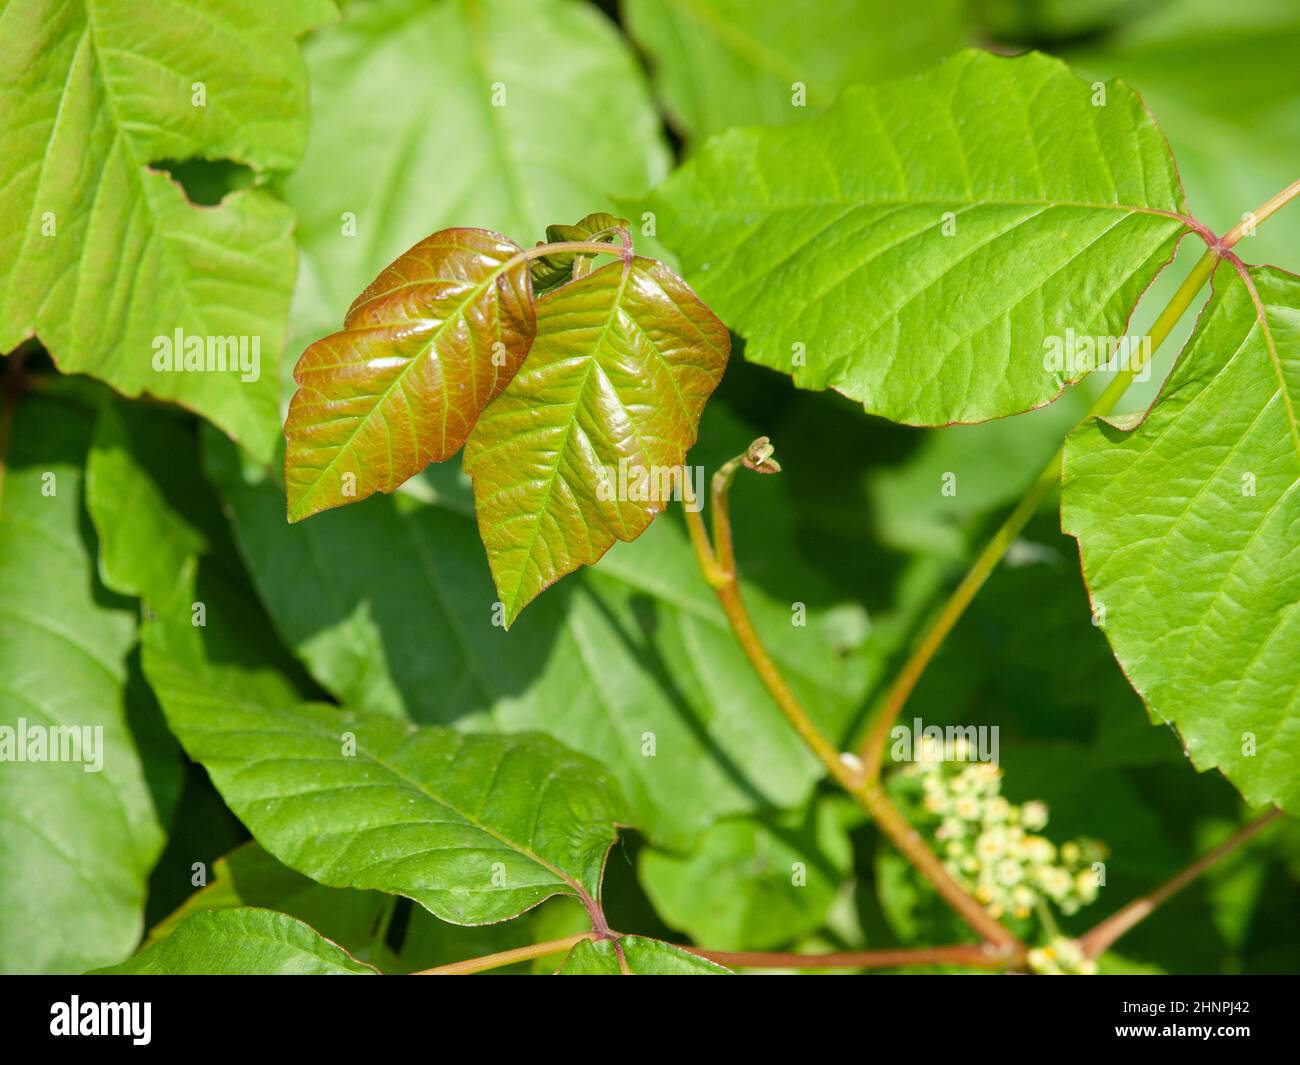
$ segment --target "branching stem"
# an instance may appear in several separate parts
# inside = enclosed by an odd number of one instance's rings
[[[712,482],[712,515],[714,535],[711,541],[688,489],[684,499],[686,518],[699,564],[714,591],[735,635],[755,671],[786,718],[840,786],[868,812],[885,835],[930,882],[955,911],[987,942],[992,955],[1010,962],[1022,960],[1025,947],[950,876],[940,860],[889,799],[877,781],[865,779],[852,760],[844,758],[808,714],[764,646],[745,607],[736,574],[729,516],[728,492],[736,471],[753,452],[754,448],[721,467]]]
[[[754,968],[828,969],[832,968],[889,969],[923,965],[949,965],[996,970],[1008,968],[1008,958],[979,945],[957,945],[928,948],[805,954],[782,952],[739,952],[707,950],[688,945],[678,945],[681,949],[724,965]]]
[[[1114,942],[1153,912],[1164,902],[1198,877],[1202,873],[1253,836],[1282,814],[1280,809],[1272,808],[1240,829],[1221,844],[1204,855],[1149,894],[1135,900],[1105,919],[1080,938],[1080,944],[1087,957],[1095,958],[1109,948]]]
[[[603,936],[594,930],[563,938],[526,946],[423,970],[411,975],[468,975],[506,966],[519,962],[566,952],[582,941],[604,938],[613,938],[611,934]]]
[[[859,749],[867,779],[879,778],[889,733],[914,688],[949,633],[1060,478],[1064,455],[1063,444],[1019,503],[993,535],[916,646],[877,705],[868,731]],[[1151,343],[1142,360],[1120,370],[1078,424],[1110,412],[1148,359],[1152,358],[1210,277],[1218,261],[1219,254],[1211,248],[1200,259],[1153,324],[1149,335]]]

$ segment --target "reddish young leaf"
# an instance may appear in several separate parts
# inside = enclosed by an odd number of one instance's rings
[[[568,572],[598,560],[615,541],[636,539],[666,503],[661,494],[647,499],[644,488],[665,486],[664,473],[680,466],[696,437],[700,413],[723,373],[731,347],[727,329],[681,278],[656,260],[640,257],[610,264],[539,298],[537,338],[524,369],[484,414],[467,445],[464,465],[473,482],[480,531],[508,625],[531,599]]]
[[[483,409],[505,388],[527,355],[536,327],[529,266],[518,246],[504,237],[483,229],[452,228],[425,238],[389,265],[349,308],[342,330],[311,344],[295,367],[296,391],[286,421],[285,478],[290,522],[397,487],[430,463],[444,460],[460,450]]]

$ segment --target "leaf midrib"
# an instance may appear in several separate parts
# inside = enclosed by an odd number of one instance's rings
[[[528,859],[546,870],[573,889],[581,900],[590,895],[582,884],[529,848],[501,835],[460,809],[458,805],[440,797],[423,784],[403,773],[358,740],[356,749],[376,765],[433,802],[455,813],[468,825],[503,844],[507,849]],[[283,707],[272,709],[224,692],[220,705],[238,707],[256,716],[284,717],[287,723],[299,726],[299,731],[242,727],[239,731],[267,734],[279,733],[299,737],[305,732],[318,739],[337,741],[337,734],[323,728],[313,721],[301,717],[291,708]],[[229,736],[231,729],[197,726],[190,722],[189,731]],[[243,757],[239,762],[246,766],[261,762],[284,761],[281,757],[256,759]],[[447,729],[464,745],[466,736]]]

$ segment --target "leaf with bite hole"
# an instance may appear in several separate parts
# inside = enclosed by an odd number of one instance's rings
[[[351,305],[341,330],[311,344],[294,370],[298,386],[287,417],[286,481],[290,521],[296,521],[328,508],[344,505],[380,491],[391,492],[430,463],[451,457],[461,448],[483,409],[505,388],[527,354],[536,327],[529,270],[520,248],[502,236],[482,229],[452,228],[425,238],[389,265]]]

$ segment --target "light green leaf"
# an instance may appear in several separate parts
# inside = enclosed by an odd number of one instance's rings
[[[534,597],[565,574],[600,559],[616,540],[634,541],[678,491],[686,452],[695,442],[700,414],[726,367],[731,342],[726,328],[677,276],[656,260],[638,257],[609,264],[542,297],[537,303],[537,335],[523,367],[481,417],[466,445],[464,468],[474,483],[478,525],[508,627]]]
[[[658,940],[635,936],[626,936],[617,941],[623,956],[622,965],[613,942],[609,940],[583,941],[575,946],[555,975],[731,975],[731,971],[708,960]]]
[[[0,14],[0,46],[8,58],[0,79],[0,275],[0,351],[11,350],[27,337],[38,335],[62,371],[92,373],[128,396],[147,392],[199,412],[260,455],[268,455],[277,434],[277,371],[294,271],[293,213],[267,192],[253,187],[234,192],[216,207],[195,207],[179,185],[152,165],[167,160],[229,159],[262,174],[294,166],[306,137],[307,85],[295,38],[334,13],[327,0],[251,5],[234,0],[212,0],[201,9],[177,4],[158,11],[130,0],[12,0]],[[241,369],[174,370],[159,361],[179,330],[213,356],[220,339],[222,363],[245,361]]]
[[[1157,403],[1143,421],[1092,422],[1069,436],[1063,484],[1062,525],[1078,539],[1094,611],[1104,610],[1104,630],[1124,671],[1156,717],[1177,727],[1197,768],[1219,768],[1253,805],[1273,803],[1300,810],[1300,783],[1293,769],[1300,754],[1300,725],[1294,711],[1300,692],[1300,661],[1294,652],[1300,636],[1300,440],[1296,412],[1300,399],[1300,278],[1275,268],[1250,268],[1248,281],[1223,262],[1214,276],[1214,295]]]
[[[91,419],[63,401],[28,397],[18,401],[3,462],[3,493],[0,499],[0,747],[0,870],[0,968],[9,973],[75,972],[122,959],[139,941],[147,875],[162,847],[164,835],[125,714],[126,657],[135,640],[134,611],[96,582],[93,544],[81,505],[81,476],[91,433]],[[81,754],[81,761],[16,761],[19,749],[33,755],[32,736],[42,736],[41,750],[48,756],[51,744],[69,743],[67,755]]]
[[[851,869],[852,853],[840,810],[831,802],[819,802],[801,813],[721,821],[708,831],[689,855],[679,856],[651,848],[640,853],[639,876],[658,914],[671,926],[686,931],[695,942],[719,950],[764,950],[788,943],[821,927],[840,887]]]
[[[630,33],[649,55],[656,72],[656,86],[673,120],[694,141],[736,125],[788,123],[830,105],[841,89],[909,73],[942,57],[961,43],[961,4],[953,0],[932,0],[927,4],[900,5],[890,0],[823,0],[811,5],[791,4],[782,0],[624,0],[624,14]]]
[[[118,966],[97,971],[101,975],[375,975],[375,970],[348,955],[344,950],[297,919],[265,909],[244,907],[198,912],[181,923],[174,932]]]
[[[299,214],[303,264],[293,317],[297,350],[334,328],[350,303],[383,266],[432,230],[470,224],[494,229],[526,245],[542,237],[546,225],[610,206],[611,194],[638,194],[666,174],[669,160],[658,117],[632,52],[608,19],[591,4],[567,0],[378,0],[349,6],[341,23],[316,35],[305,48],[312,81],[313,124],[305,159],[286,184],[286,195]]]
[[[1041,406],[1089,368],[1052,364],[1049,337],[1122,335],[1132,307],[1186,232],[1186,208],[1169,148],[1136,94],[1119,82],[1105,86],[1105,103],[1061,62],[1033,53],[1012,60],[967,50],[918,77],[846,92],[829,112],[793,127],[733,130],[715,139],[647,199],[661,238],[678,254],[702,298],[747,340],[745,358],[792,374],[800,388],[835,389],[862,403],[867,411],[914,425],[980,421]]]
[[[416,728],[385,716],[352,713],[319,704],[281,702],[244,689],[237,672],[208,659],[201,630],[189,625],[188,588],[181,587],[174,603],[159,606],[158,618],[144,628],[145,670],[172,728],[191,757],[205,766],[226,802],[268,852],[288,866],[328,886],[370,889],[408,896],[445,920],[471,925],[507,919],[558,893],[598,900],[604,859],[623,817],[619,795],[601,767],[542,735],[466,735],[442,728]]]
[[[421,502],[412,493],[429,488],[427,475],[393,497],[378,497],[292,527],[283,522],[284,494],[269,471],[241,458],[232,446],[209,432],[205,442],[207,472],[228,504],[240,550],[281,635],[320,683],[344,704],[428,723],[546,732],[610,768],[628,798],[634,823],[660,845],[685,850],[717,817],[804,803],[822,768],[804,749],[751,669],[698,568],[679,518],[666,515],[633,544],[617,544],[601,562],[545,595],[508,633],[493,623],[495,595],[472,517],[439,481],[439,502]],[[861,608],[846,606],[814,572],[795,561],[787,487],[779,476],[739,483],[733,493],[737,522],[762,521],[762,539],[740,536],[742,584],[750,612],[786,676],[827,733],[841,738],[864,696],[868,677],[861,649],[868,626]],[[743,449],[754,434],[716,406],[705,412],[699,459],[711,466]],[[792,625],[792,602],[806,605],[806,626]]]

